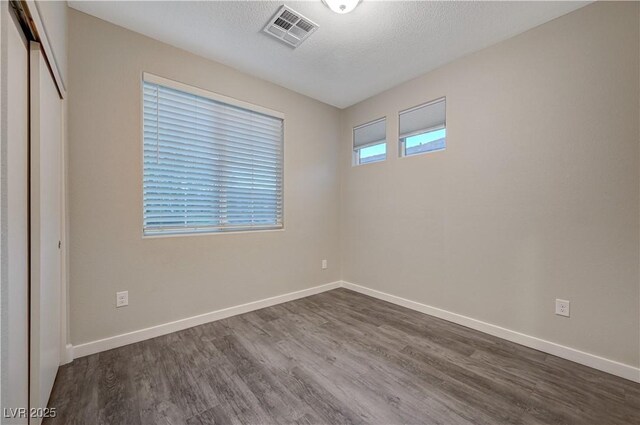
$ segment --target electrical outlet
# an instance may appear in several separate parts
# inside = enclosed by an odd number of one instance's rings
[[[326,259],[323,259],[321,264],[321,268],[323,269],[327,269],[328,268],[328,264]]]
[[[128,291],[124,291],[120,292],[116,292],[116,306],[117,308],[127,306],[128,304]]]
[[[556,315],[559,315],[569,317],[570,315],[570,301],[558,299],[556,299],[555,312]]]

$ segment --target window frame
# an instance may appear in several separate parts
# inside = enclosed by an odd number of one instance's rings
[[[388,156],[388,143],[386,131],[387,131],[387,116],[381,117],[353,127],[351,132],[352,136],[352,167],[367,165],[383,162],[387,160]],[[355,132],[359,129],[382,121],[386,122],[385,123],[385,135],[384,139],[374,142],[369,143],[360,147],[356,148],[355,143]],[[385,155],[384,159],[368,162],[361,163],[360,151],[365,148],[380,145],[385,144]]]
[[[446,132],[447,128],[446,99],[446,96],[441,96],[441,97],[431,100],[400,111],[398,113],[398,152],[399,158],[405,158],[440,152],[445,151],[447,147],[446,144],[447,136]],[[445,117],[444,124],[431,127],[427,129],[414,132],[401,136],[400,118],[403,113],[406,113],[432,105],[440,102],[444,100],[445,106]],[[406,139],[412,137],[430,133],[434,131],[442,130],[443,128],[445,131],[445,145],[444,147],[424,152],[420,152],[409,154],[406,153]]]
[[[140,173],[139,178],[141,190],[140,199],[141,235],[143,239],[149,239],[171,237],[183,237],[228,234],[242,234],[260,232],[276,232],[285,230],[285,146],[286,123],[285,114],[279,111],[250,103],[201,88],[156,75],[145,71],[141,75],[139,82],[140,117],[139,121],[140,129]],[[145,175],[144,156],[144,82],[156,84],[232,106],[282,120],[282,135],[280,143],[280,156],[281,206],[282,210],[279,224],[242,228],[238,227],[218,228],[204,227],[200,230],[196,229],[157,231],[148,232],[145,228],[145,220],[144,179]]]

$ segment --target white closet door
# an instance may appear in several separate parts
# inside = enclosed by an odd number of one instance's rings
[[[62,102],[41,51],[38,43],[31,42],[30,53],[31,180],[31,359],[30,394],[31,408],[46,407],[60,362],[61,292],[61,252],[59,244],[61,237],[61,184]],[[31,423],[41,423],[36,418]]]
[[[28,293],[28,163],[28,148],[29,54],[28,45],[17,23],[10,18],[8,22],[7,34],[7,149],[6,153],[7,181],[7,253],[8,283],[6,308],[7,347],[6,367],[8,380],[8,390],[3,394],[4,408],[28,408],[28,334],[29,330]],[[7,424],[27,424],[27,418],[14,417],[5,419]]]

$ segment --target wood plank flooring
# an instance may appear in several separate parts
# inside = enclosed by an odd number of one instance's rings
[[[640,385],[534,350],[341,288],[325,293],[256,311],[79,359],[59,370],[49,406],[57,408],[58,416],[43,423],[50,425],[137,424],[153,425],[256,424],[592,424],[596,425],[640,424]]]

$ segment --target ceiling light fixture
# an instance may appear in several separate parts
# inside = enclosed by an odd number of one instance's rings
[[[335,12],[339,14],[345,14],[350,12],[355,9],[358,4],[359,4],[361,0],[322,0],[325,5]]]

